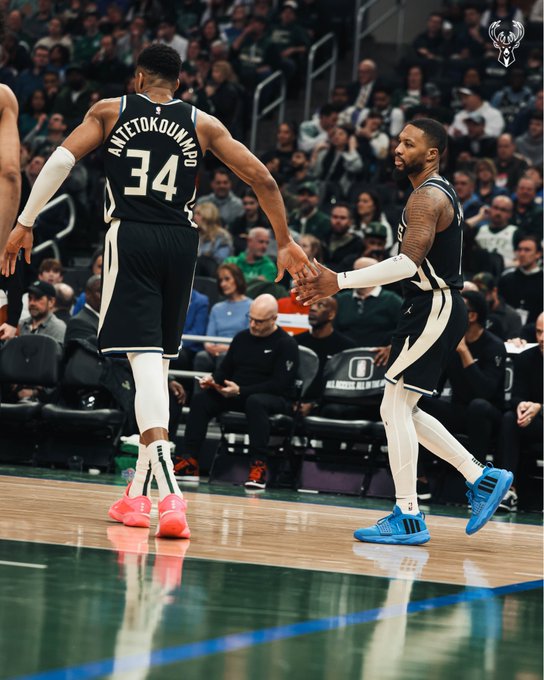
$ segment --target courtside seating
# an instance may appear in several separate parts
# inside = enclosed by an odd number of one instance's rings
[[[125,413],[113,405],[113,400],[105,390],[101,381],[106,359],[82,347],[78,347],[71,354],[66,364],[61,382],[60,397],[57,402],[45,405],[42,411],[42,420],[47,426],[48,439],[38,455],[38,462],[64,464],[74,455],[81,457],[83,465],[102,467],[109,466],[118,445],[125,421]]]
[[[247,477],[248,463],[247,455],[242,452],[247,448],[247,444],[236,441],[235,435],[245,435],[247,431],[247,418],[243,412],[227,411],[219,416],[218,420],[221,430],[221,439],[210,472],[210,481],[227,481],[235,483],[243,483]],[[271,431],[271,451],[292,453],[291,441],[299,420],[298,406],[304,398],[305,394],[317,374],[319,366],[319,360],[317,356],[311,349],[299,346],[299,364],[297,376],[297,396],[293,415],[281,414],[275,414],[270,417]],[[233,456],[225,456],[233,453],[238,454],[237,462]],[[272,461],[271,469],[275,466]]]
[[[58,385],[62,352],[61,345],[55,340],[47,336],[30,334],[16,337],[6,343],[0,352],[0,381],[4,386],[13,385],[32,387],[54,388]],[[0,408],[0,426],[2,430],[2,441],[1,454],[2,460],[27,461],[32,460],[42,432],[43,425],[41,415],[44,404],[40,401],[30,401],[24,400],[17,403],[1,403]]]
[[[310,490],[355,494],[360,494],[363,487],[367,488],[374,470],[377,454],[381,451],[384,440],[383,424],[365,419],[342,419],[311,415],[304,418],[303,425],[307,440],[306,450],[300,473],[299,488]],[[325,384],[322,402],[350,406],[359,405],[363,407],[368,406],[369,401],[378,401],[383,393],[385,368],[374,364],[375,350],[366,348],[347,349],[331,357],[325,366],[324,375]]]

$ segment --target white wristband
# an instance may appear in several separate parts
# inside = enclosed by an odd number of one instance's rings
[[[60,146],[53,153],[42,169],[32,188],[31,192],[23,211],[17,221],[24,226],[28,227],[32,227],[39,213],[62,184],[69,174],[76,161],[74,156],[69,150],[64,147]]]
[[[401,254],[368,267],[362,269],[345,272],[340,272],[337,277],[338,285],[340,289],[353,288],[368,288],[381,285],[385,285],[414,276],[417,271],[417,267],[415,263],[405,255]]]

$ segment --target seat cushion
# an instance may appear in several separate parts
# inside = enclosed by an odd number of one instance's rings
[[[80,426],[84,428],[95,426],[121,425],[125,419],[125,415],[122,411],[114,409],[79,410],[52,404],[46,404],[42,410],[42,420],[52,423],[65,423],[71,427],[76,426]]]
[[[0,421],[8,422],[11,421],[26,422],[30,420],[38,418],[43,407],[42,402],[36,402],[25,401],[14,404],[4,403],[0,404]]]
[[[378,434],[376,427],[377,423],[365,420],[346,420],[325,418],[318,416],[307,416],[303,421],[307,435],[327,438],[342,439],[375,438]]]

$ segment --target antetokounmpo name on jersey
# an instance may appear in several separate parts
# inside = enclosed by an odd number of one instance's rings
[[[153,132],[165,134],[172,138],[179,146],[184,157],[184,165],[187,167],[194,167],[197,165],[198,151],[193,137],[188,136],[189,133],[175,121],[171,121],[165,118],[159,119],[152,117],[142,117],[132,118],[114,131],[110,139],[110,145],[107,151],[115,156],[120,157],[127,142],[138,134],[143,133]]]

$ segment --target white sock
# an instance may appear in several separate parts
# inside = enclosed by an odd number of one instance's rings
[[[380,411],[386,432],[389,455],[389,461],[395,487],[396,503],[404,514],[418,514],[419,510],[416,491],[417,475],[418,441],[412,417],[412,411],[421,395],[405,389],[402,378],[396,384],[386,383],[385,389]]]
[[[448,462],[462,474],[468,482],[472,484],[481,476],[484,466],[476,459],[455,438],[436,418],[416,407],[413,414],[413,420],[419,442],[434,454]]]
[[[155,477],[159,491],[159,497],[161,501],[168,495],[173,494],[183,497],[174,475],[174,469],[170,452],[170,443],[165,440],[159,440],[148,445],[147,450],[150,458],[153,474]]]
[[[129,497],[132,498],[142,495],[149,496],[152,477],[152,473],[150,461],[146,446],[140,442],[139,447],[138,458],[136,464],[135,474],[129,490]]]

